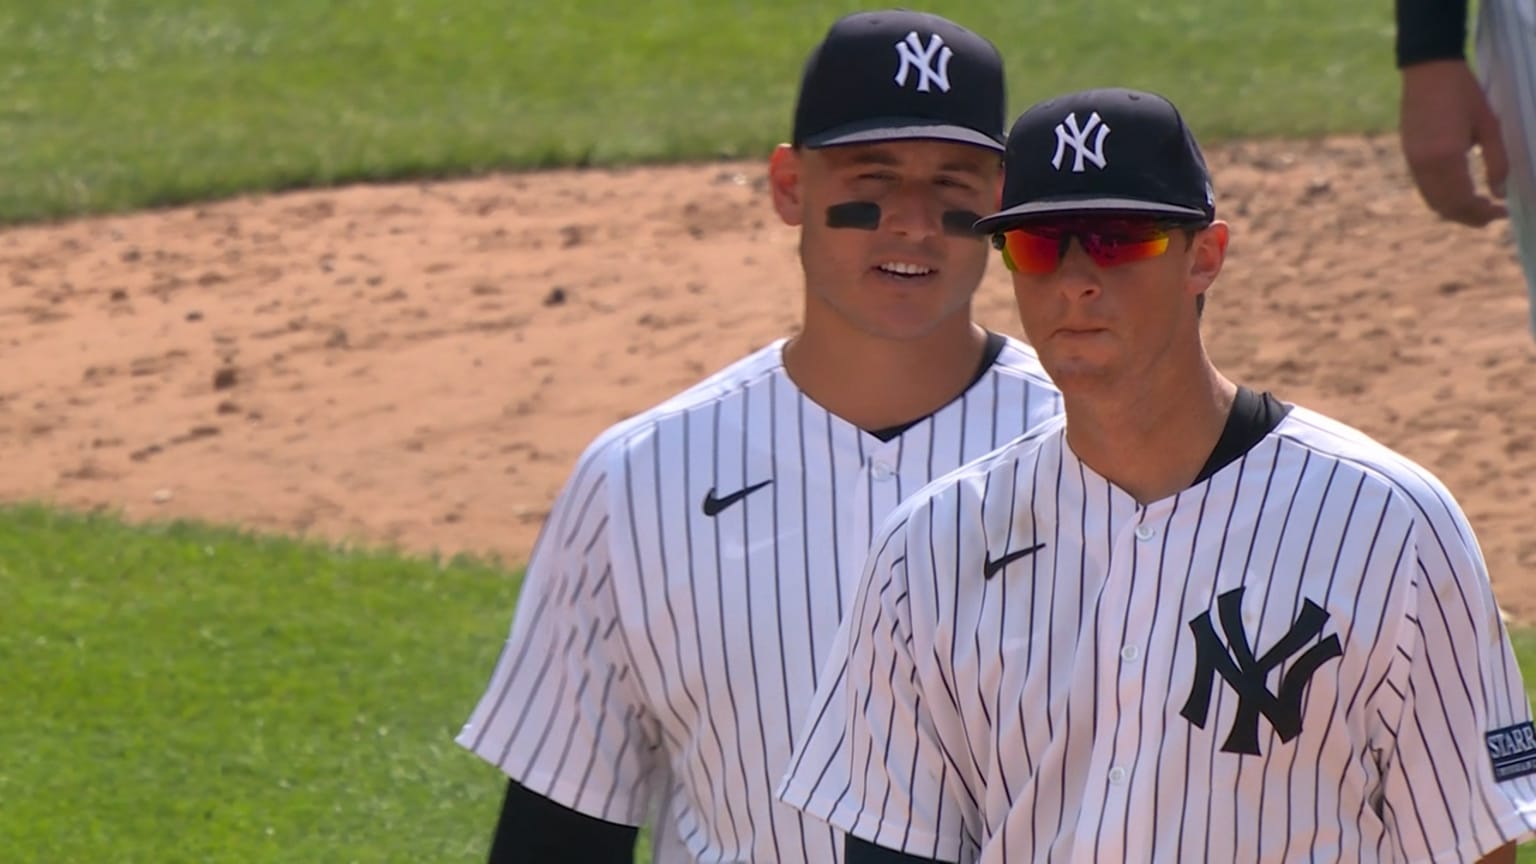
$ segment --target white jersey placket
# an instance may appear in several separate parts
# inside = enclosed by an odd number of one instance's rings
[[[1081,658],[1093,666],[1076,674],[1093,674],[1094,706],[1090,706],[1097,716],[1085,780],[1086,789],[1100,793],[1083,795],[1083,801],[1097,803],[1080,811],[1073,861],[1124,860],[1125,838],[1119,828],[1128,807],[1131,774],[1139,741],[1139,731],[1124,707],[1136,704],[1141,699],[1141,683],[1137,675],[1128,675],[1122,652],[1128,644],[1128,630],[1138,626],[1155,605],[1138,596],[1138,583],[1155,572],[1163,513],[1131,504],[1123,491],[1111,487],[1109,565],[1098,588],[1095,613],[1090,620],[1094,658]]]
[[[855,497],[852,513],[854,521],[852,538],[859,538],[859,542],[846,542],[840,537],[838,543],[840,587],[845,606],[851,602],[874,533],[900,501],[900,492],[915,488],[916,479],[901,476],[901,457],[905,435],[920,435],[919,429],[929,424],[921,423],[903,435],[884,442],[865,432],[859,444],[859,468],[850,491]]]

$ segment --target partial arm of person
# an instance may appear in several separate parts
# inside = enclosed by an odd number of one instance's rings
[[[875,541],[853,601],[832,648],[806,725],[797,737],[798,746],[778,793],[782,801],[847,833],[849,862],[956,862],[975,849],[980,815],[959,768],[949,756],[965,745],[945,740],[940,728],[953,729],[956,725],[934,715],[936,702],[951,703],[946,695],[929,693],[924,683],[931,672],[923,660],[933,654],[914,633],[908,582],[907,536],[921,536],[926,549],[929,517],[920,509],[908,524],[905,506],[897,508]]]
[[[547,840],[563,850],[556,858],[523,860],[598,860],[625,843],[633,850],[633,829],[644,822],[664,771],[659,735],[638,685],[619,613],[613,566],[608,550],[611,503],[603,455],[589,450],[557,499],[528,565],[511,630],[487,687],[456,742],[497,767],[513,782],[504,803],[492,861],[519,860],[497,856],[529,854],[530,844],[549,831],[561,832]],[[564,815],[565,809],[612,828],[596,827]]]
[[[1370,705],[1382,726],[1376,740],[1382,787],[1380,811],[1390,839],[1402,860],[1513,861],[1511,845],[1536,836],[1536,731],[1523,682],[1474,534],[1459,507],[1439,483],[1431,483],[1431,494],[1418,496],[1421,515],[1412,532],[1412,554],[1400,575],[1410,586],[1402,609],[1394,615],[1396,652],[1392,666]]]
[[[1401,74],[1400,135],[1403,153],[1417,188],[1429,207],[1446,219],[1478,228],[1508,214],[1503,204],[1476,191],[1467,157],[1473,145],[1481,149],[1489,189],[1502,198],[1509,162],[1498,120],[1466,59],[1467,0],[1396,0],[1396,61]]]
[[[845,839],[845,851],[844,860],[845,864],[937,864],[936,859],[920,857],[878,846],[849,834]]]
[[[576,860],[593,864],[633,864],[638,828],[604,821],[562,806],[514,781],[509,781],[501,813],[488,858],[488,864],[542,864],[546,862]]]

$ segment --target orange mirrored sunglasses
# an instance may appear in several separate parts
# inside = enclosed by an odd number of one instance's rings
[[[1091,217],[1031,223],[992,235],[993,246],[1000,250],[1005,266],[1011,271],[1042,275],[1052,273],[1059,265],[1066,252],[1071,239],[1076,238],[1088,256],[1100,267],[1112,267],[1158,257],[1167,251],[1170,234],[1182,228],[1194,228],[1198,226],[1152,219]]]

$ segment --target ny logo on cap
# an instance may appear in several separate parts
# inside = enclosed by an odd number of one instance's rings
[[[1111,130],[1096,112],[1092,113],[1086,124],[1080,128],[1075,111],[1055,127],[1056,143],[1052,164],[1057,171],[1061,170],[1063,157],[1068,146],[1072,147],[1075,152],[1072,171],[1079,174],[1085,171],[1084,160],[1090,161],[1102,170],[1106,167],[1107,161],[1103,151],[1104,142]],[[1087,138],[1097,129],[1090,151]]]
[[[904,40],[895,44],[901,63],[893,81],[903,88],[906,84],[909,70],[915,69],[919,75],[916,90],[920,92],[930,92],[930,84],[936,84],[941,91],[949,93],[948,65],[954,53],[938,34],[932,34],[925,49],[916,32],[912,30]],[[937,68],[933,67],[936,58]]]

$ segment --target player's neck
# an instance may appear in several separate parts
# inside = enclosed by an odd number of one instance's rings
[[[960,395],[976,375],[986,343],[985,330],[970,322],[968,315],[954,323],[947,322],[932,333],[915,340],[898,341],[879,338],[849,329],[808,326],[784,348],[784,364],[789,377],[810,399],[851,424],[867,430],[889,428],[928,416]]]
[[[1145,378],[1122,385],[1121,392],[1064,393],[1064,403],[1067,420],[1067,439],[1074,453],[1088,466],[1145,505],[1186,490],[1209,459],[1221,435],[1236,394],[1236,385],[1224,377],[1201,352],[1193,371],[1166,372],[1152,381]]]

